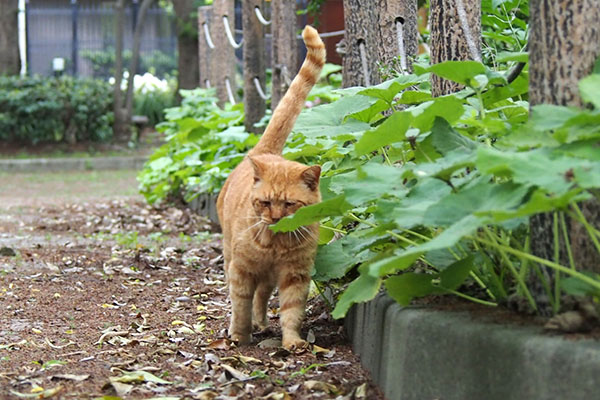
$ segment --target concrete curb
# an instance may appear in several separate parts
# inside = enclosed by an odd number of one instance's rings
[[[148,159],[148,157],[142,156],[136,156],[132,157],[99,157],[77,158],[50,158],[28,159],[12,159],[0,160],[0,172],[12,172],[16,173],[25,172],[42,172],[98,170],[138,169],[141,169],[144,164]]]
[[[354,350],[361,358],[362,365],[371,372],[373,378],[389,400],[479,400],[538,400],[572,400],[597,398],[600,391],[600,342],[592,340],[568,340],[545,333],[541,327],[506,325],[474,318],[465,312],[438,311],[415,307],[402,308],[385,294],[380,294],[373,301],[353,307],[345,321],[346,328],[352,340]]]

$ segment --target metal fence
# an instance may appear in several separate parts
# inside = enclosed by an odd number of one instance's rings
[[[53,74],[53,59],[62,57],[65,61],[65,73],[83,77],[107,77],[112,75],[111,70],[114,64],[115,20],[114,1],[96,0],[28,0],[26,10],[28,73],[48,76]],[[142,32],[141,51],[141,64],[138,73],[152,69],[154,73],[161,76],[176,68],[176,39],[174,18],[160,7],[153,7],[148,10]],[[124,46],[127,59],[127,49],[132,49],[133,33],[139,5],[137,0],[133,0],[127,3],[124,31]]]

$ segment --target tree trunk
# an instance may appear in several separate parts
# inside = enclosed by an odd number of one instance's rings
[[[121,87],[121,83],[123,75],[123,29],[125,17],[125,0],[117,0],[114,7],[115,13],[115,78],[113,100],[114,119],[113,128],[113,135],[116,141],[125,141],[129,139],[129,123],[126,117],[125,112],[122,106],[122,101],[123,95]]]
[[[18,0],[2,0],[0,3],[0,75],[18,75],[20,72],[21,65],[18,41]]]
[[[530,63],[529,72],[530,82],[529,97],[531,106],[542,103],[571,106],[582,106],[582,102],[578,89],[578,81],[591,73],[596,59],[600,53],[600,4],[595,0],[582,0],[574,2],[570,0],[531,0],[530,5]],[[577,268],[600,273],[600,255],[595,251],[583,226],[572,219],[567,219],[570,243]],[[553,214],[539,214],[530,219],[531,236],[531,251],[537,256],[551,260],[555,259],[553,219]],[[600,205],[598,201],[590,201],[579,205],[591,225],[598,229],[600,225]],[[532,276],[530,279],[538,305],[542,314],[549,315],[552,311],[544,297],[544,292],[538,279]],[[561,242],[559,249],[561,263],[568,265],[565,244]],[[552,284],[554,272],[541,266],[542,270]]]
[[[258,20],[255,14],[255,7],[258,6],[262,11],[262,0],[246,0],[242,2],[242,19],[244,43],[243,48],[244,70],[244,93],[245,127],[248,132],[256,132],[257,130],[254,126],[265,114],[266,105],[264,101],[257,90],[254,79],[257,78],[264,92],[266,87],[265,70],[264,31],[264,27]]]
[[[477,0],[430,0],[430,20],[431,32],[430,36],[431,46],[431,63],[435,64],[450,60],[481,60],[480,52],[481,24],[481,2]],[[460,84],[440,78],[432,73],[431,79],[433,96],[439,96],[455,92],[463,88]]]
[[[122,92],[120,87],[123,74],[123,62],[122,58],[123,42],[123,28],[125,17],[125,0],[118,0],[115,4],[116,24],[115,37],[115,76],[114,99],[114,116],[113,133],[116,141],[127,142],[130,138],[130,131],[133,103],[133,80],[138,66],[142,31],[146,15],[149,8],[154,0],[144,0],[141,5],[137,19],[134,33],[132,49],[132,55],[127,83],[125,98],[123,99]]]
[[[379,59],[383,67],[389,67],[401,73],[408,73],[412,71],[412,60],[417,55],[418,41],[417,18],[417,0],[378,0],[379,13],[378,11],[380,35],[382,40],[379,50]]]
[[[272,3],[272,19],[271,28],[273,37],[272,42],[272,85],[271,108],[273,111],[287,90],[291,81],[297,72],[298,56],[298,42],[296,38],[296,11],[295,2],[276,1]]]
[[[211,81],[212,86],[216,88],[216,93],[219,100],[219,105],[223,106],[227,102],[236,101],[236,60],[234,48],[229,43],[224,27],[223,16],[227,16],[232,32],[234,31],[235,23],[235,12],[233,0],[213,0],[213,20],[210,26],[210,30],[215,47],[211,54],[211,75],[214,81]],[[229,82],[231,93],[229,93],[227,82]],[[233,97],[231,100],[230,95]]]
[[[196,21],[196,15],[197,9],[194,0],[173,0],[174,11],[176,16],[176,25],[178,56],[178,77],[177,100],[180,101],[179,89],[193,89],[199,87],[199,59],[198,36],[198,29]]]
[[[359,86],[370,86],[380,83],[379,68],[377,64],[379,49],[383,40],[380,35],[378,13],[376,2],[368,0],[344,0],[344,12],[345,30],[343,56],[343,66],[342,77],[343,87]]]

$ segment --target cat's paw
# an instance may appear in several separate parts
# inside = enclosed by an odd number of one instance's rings
[[[284,337],[282,341],[282,345],[285,349],[290,350],[304,349],[308,347],[308,342],[304,340],[299,337],[295,337],[289,338]]]
[[[231,334],[231,339],[236,342],[239,346],[247,345],[251,343],[252,336],[249,333],[248,335],[242,334]]]
[[[253,330],[261,332],[267,330],[269,327],[269,323],[266,317],[262,320],[254,320],[253,318]]]

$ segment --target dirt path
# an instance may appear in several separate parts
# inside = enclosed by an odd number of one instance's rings
[[[255,345],[239,348],[225,338],[229,304],[224,283],[219,237],[204,220],[186,210],[149,207],[128,188],[135,188],[134,173],[108,173],[83,174],[0,176],[0,359],[0,399],[15,399],[23,397],[78,399],[98,398],[227,399],[301,399],[324,398],[355,399],[383,399],[350,350],[339,323],[331,319],[318,295],[310,300],[303,333],[315,341],[310,350],[292,354],[278,347],[277,299],[271,301],[271,331],[255,334]]]

